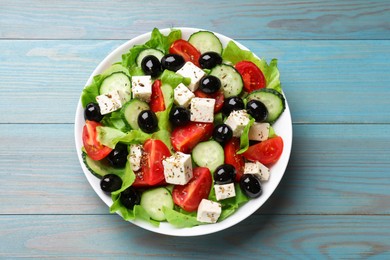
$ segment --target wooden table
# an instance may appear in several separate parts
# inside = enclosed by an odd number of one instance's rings
[[[259,259],[265,257],[274,259],[301,258],[390,258],[390,24],[390,2],[386,0],[370,1],[173,1],[86,1],[0,0],[0,258],[28,257],[133,258],[246,258]],[[292,112],[294,136],[292,154],[285,176],[277,190],[263,207],[243,222],[225,231],[205,236],[184,238],[160,235],[144,230],[108,213],[108,209],[90,187],[81,169],[76,155],[73,132],[75,111],[81,90],[92,71],[106,55],[130,38],[149,31],[154,27],[164,28],[174,26],[196,27],[215,31],[234,38],[265,59],[278,58],[282,84]]]

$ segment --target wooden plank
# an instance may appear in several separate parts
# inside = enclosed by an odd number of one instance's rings
[[[267,59],[278,58],[282,84],[292,112],[292,118],[295,123],[390,123],[390,107],[387,102],[390,98],[390,62],[390,41],[241,41],[258,55]],[[124,41],[10,41],[2,40],[0,44],[0,48],[7,51],[0,52],[0,88],[2,92],[0,96],[0,123],[73,123],[76,107],[80,93],[90,74],[103,58]]]
[[[294,135],[292,155],[286,172],[279,187],[266,204],[260,210],[257,214],[390,214],[390,179],[386,177],[389,173],[390,163],[389,157],[390,151],[390,125],[294,125]],[[108,210],[89,185],[78,162],[74,146],[73,125],[55,124],[35,125],[27,124],[0,124],[0,175],[3,179],[0,183],[0,199],[1,203],[0,214],[108,214]]]
[[[141,229],[133,225],[120,220],[118,216],[93,215],[83,216],[78,215],[32,216],[0,216],[0,233],[3,238],[7,237],[0,245],[0,257],[8,258],[21,257],[34,257],[39,258],[56,257],[119,258],[143,259],[153,257],[168,259],[174,258],[225,259],[258,259],[262,256],[274,259],[299,258],[320,259],[324,258],[337,259],[364,259],[369,258],[386,259],[390,258],[390,242],[388,232],[390,228],[390,216],[287,216],[283,215],[253,216],[233,227],[221,232],[204,236],[188,238],[164,236]]]
[[[106,1],[66,1],[62,0],[52,1],[36,0],[27,2],[23,0],[6,0],[1,3],[0,16],[0,38],[25,39],[126,39],[140,34],[155,27],[162,28],[184,26],[202,28],[215,31],[241,39],[375,39],[390,39],[390,11],[387,1],[362,0],[343,2],[331,0],[325,1],[320,0],[304,1],[258,1],[252,0],[236,2],[216,1],[177,1],[173,0],[163,1],[154,0],[143,3],[136,1],[115,1],[114,3]]]

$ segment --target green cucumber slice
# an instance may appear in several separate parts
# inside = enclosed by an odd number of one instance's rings
[[[163,211],[163,206],[173,210],[174,205],[171,193],[170,194],[169,190],[163,187],[158,188],[150,189],[143,192],[141,196],[140,206],[148,213],[151,218],[157,221],[162,221],[167,220]]]

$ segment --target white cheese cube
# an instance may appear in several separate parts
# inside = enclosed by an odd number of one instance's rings
[[[152,81],[151,76],[147,75],[149,76],[132,76],[131,80],[132,82],[132,88],[133,98],[137,98],[146,102],[149,102],[152,94]]]
[[[203,70],[198,67],[191,62],[186,62],[183,67],[179,69],[176,73],[184,77],[187,77],[191,79],[191,81],[188,87],[192,92],[196,91],[199,86],[199,83],[202,77],[204,77],[206,74]]]
[[[257,175],[260,179],[260,181],[265,182],[263,181],[268,181],[270,176],[270,172],[269,168],[268,168],[259,162],[256,162],[257,166],[258,164],[259,170],[259,171]]]
[[[245,163],[244,174],[255,174],[258,178],[259,176],[260,181],[265,182],[263,181],[268,181],[270,176],[270,172],[268,168],[259,162],[257,161],[254,163]]]
[[[120,91],[116,90],[112,91],[105,94],[100,95],[96,97],[96,100],[99,106],[101,114],[104,115],[112,112],[117,110],[121,108],[124,102],[123,101],[123,96]]]
[[[130,150],[128,156],[128,160],[133,171],[139,171],[141,167],[141,162],[143,151],[142,145],[133,144],[131,145],[130,146]]]
[[[214,113],[215,99],[209,98],[200,98],[194,97],[196,98],[191,99],[190,120],[194,122],[201,122],[208,123],[213,122],[214,118]]]
[[[212,223],[216,223],[221,213],[221,205],[220,203],[205,199],[202,199],[201,203],[199,205],[197,212],[197,219],[199,222]]]
[[[217,201],[233,197],[236,195],[235,192],[235,188],[234,183],[228,183],[230,184],[217,185],[219,184],[214,185],[215,193]]]
[[[250,121],[249,116],[246,111],[247,110],[235,110],[231,112],[225,122],[225,124],[229,125],[231,128],[233,132],[233,136],[235,137],[239,137],[241,136],[246,125],[248,125]]]
[[[173,155],[163,160],[164,174],[166,182],[172,184],[183,185],[187,184],[189,180],[193,177],[191,155],[178,152]]]
[[[270,124],[268,123],[260,123],[254,122],[254,124],[250,127],[249,134],[248,133],[249,140],[262,141],[264,141],[268,139],[269,134]]]
[[[183,83],[180,83],[174,90],[174,103],[180,106],[187,107],[189,106],[192,99],[193,98],[195,97],[194,93],[189,90]]]

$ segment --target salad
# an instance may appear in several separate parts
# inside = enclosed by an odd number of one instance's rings
[[[100,179],[100,188],[112,198],[111,213],[119,212],[125,220],[143,219],[156,226],[165,221],[180,228],[220,222],[232,215],[243,204],[262,195],[262,184],[271,178],[272,165],[277,162],[283,151],[283,140],[272,127],[286,108],[285,100],[281,90],[277,60],[273,59],[270,63],[256,57],[252,52],[240,48],[234,41],[230,41],[224,46],[214,33],[207,31],[194,32],[188,39],[183,39],[181,30],[173,29],[166,35],[154,28],[149,40],[142,44],[133,46],[122,57],[121,61],[113,64],[106,70],[93,78],[92,83],[83,89],[81,99],[85,121],[82,133],[82,155],[84,164],[93,175]]]

